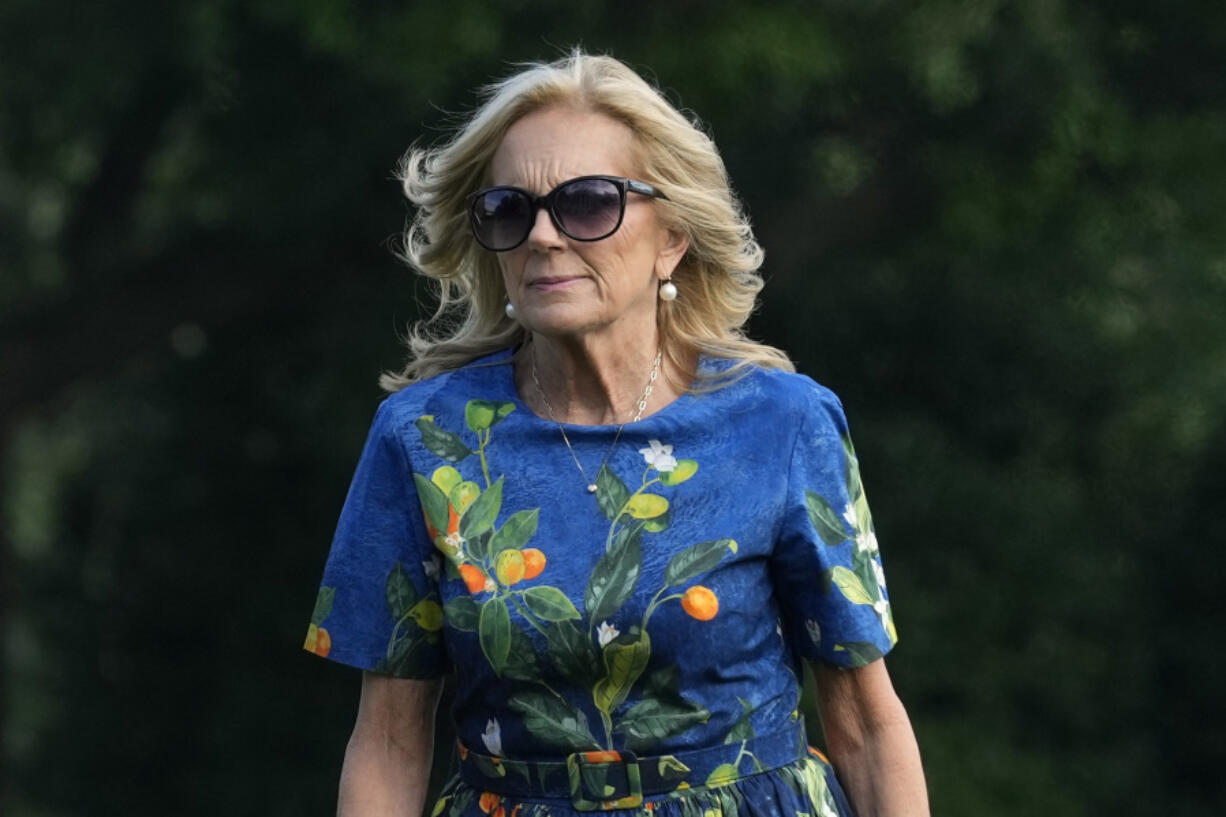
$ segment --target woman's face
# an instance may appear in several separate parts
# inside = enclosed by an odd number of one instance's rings
[[[543,208],[536,213],[534,225],[527,239],[515,249],[497,254],[508,297],[516,308],[517,318],[527,329],[552,337],[604,335],[609,338],[654,337],[658,282],[669,276],[689,245],[684,236],[664,228],[657,217],[652,198],[628,192],[623,222],[612,236],[593,242],[574,241],[561,233]],[[522,117],[507,132],[491,161],[491,184],[516,186],[542,196],[567,179],[596,174],[638,178],[633,134],[627,126],[602,114],[558,107],[543,109]]]

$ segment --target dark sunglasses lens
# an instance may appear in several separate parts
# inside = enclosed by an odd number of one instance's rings
[[[486,192],[476,198],[471,209],[473,230],[481,244],[492,250],[510,249],[521,243],[529,231],[532,220],[532,204],[522,192],[506,189],[495,189]]]
[[[582,240],[594,240],[610,235],[617,227],[622,216],[622,191],[615,183],[600,179],[583,179],[565,184],[557,190],[553,203],[553,212],[563,230],[574,238]]]

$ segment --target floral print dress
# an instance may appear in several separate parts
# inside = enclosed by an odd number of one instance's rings
[[[343,509],[307,635],[305,649],[351,666],[404,678],[433,678],[454,670],[458,770],[432,810],[448,817],[560,817],[598,809],[622,815],[774,815],[826,817],[851,813],[826,758],[805,746],[799,704],[801,658],[852,668],[880,658],[897,640],[872,522],[840,403],[832,393],[802,375],[759,369],[712,391],[686,394],[653,415],[626,427],[610,451],[617,426],[565,426],[576,457],[597,477],[591,494],[554,423],[537,416],[518,400],[508,350],[414,385],[387,398],[379,408]]]

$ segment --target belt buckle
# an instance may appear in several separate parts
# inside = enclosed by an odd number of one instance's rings
[[[636,754],[627,750],[600,750],[602,751],[576,752],[568,756],[566,762],[573,806],[579,811],[589,811],[616,808],[631,808],[641,805],[644,799],[641,774]],[[624,770],[625,784],[622,788],[616,774],[612,784],[608,779],[610,770]]]

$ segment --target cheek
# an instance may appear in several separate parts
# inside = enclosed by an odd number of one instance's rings
[[[525,257],[517,250],[510,252],[497,254],[497,261],[502,280],[508,291],[522,276],[525,261]]]
[[[654,276],[655,253],[648,235],[642,231],[624,227],[609,239],[607,246],[601,247],[602,259],[610,273],[616,274],[618,283],[622,286],[637,288]]]

